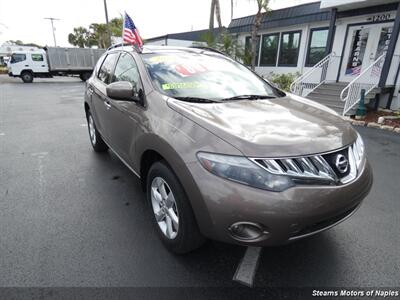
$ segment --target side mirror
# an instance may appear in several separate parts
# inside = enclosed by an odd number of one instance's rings
[[[138,102],[141,103],[142,101],[142,96],[143,94],[140,89],[138,93],[136,86],[131,83],[127,81],[120,81],[118,82],[114,82],[110,84],[106,87],[106,92],[108,97],[115,100],[132,101]]]

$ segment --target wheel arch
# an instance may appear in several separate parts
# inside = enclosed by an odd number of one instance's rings
[[[137,165],[139,170],[142,188],[145,190],[148,171],[153,163],[161,160],[166,162],[166,163],[177,177],[189,201],[198,225],[202,233],[207,236],[207,230],[212,222],[208,210],[204,201],[191,173],[183,160],[173,147],[160,137],[152,134],[148,134],[137,141],[138,146],[136,150],[138,159]]]
[[[20,75],[21,77],[24,72],[28,72],[32,74],[33,77],[34,75],[34,73],[32,69],[23,69],[22,71],[21,69]]]

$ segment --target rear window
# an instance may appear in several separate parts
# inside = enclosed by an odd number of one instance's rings
[[[12,54],[10,62],[13,63],[21,62],[22,61],[26,60],[26,55],[24,54],[15,53],[13,54]]]

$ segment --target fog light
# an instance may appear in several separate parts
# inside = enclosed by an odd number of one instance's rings
[[[264,234],[268,234],[262,229],[261,225],[255,223],[245,222],[238,222],[233,224],[229,227],[230,235],[237,240],[254,240],[259,238]]]

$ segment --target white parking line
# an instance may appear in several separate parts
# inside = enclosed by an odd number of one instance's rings
[[[5,136],[5,133],[2,133],[1,131],[0,136]]]
[[[252,287],[260,256],[262,248],[260,247],[247,247],[245,254],[240,263],[234,275],[233,280],[237,281],[247,286]]]

